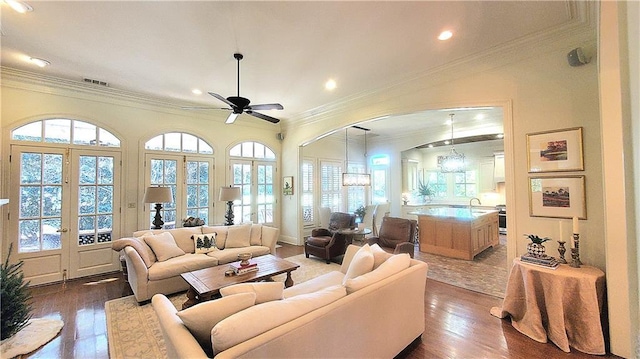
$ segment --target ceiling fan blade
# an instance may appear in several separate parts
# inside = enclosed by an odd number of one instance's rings
[[[274,123],[276,123],[280,122],[280,120],[270,116],[256,112],[250,111],[245,111],[245,113],[264,120]]]
[[[234,123],[237,118],[240,114],[241,113],[231,112],[225,122],[226,124],[230,124]]]
[[[248,110],[282,110],[284,109],[282,105],[278,103],[274,103],[272,104],[262,104],[252,105],[247,107]]]
[[[208,92],[208,94],[227,104],[233,108],[237,106],[222,96],[218,94],[212,92]]]
[[[180,108],[184,110],[233,110],[230,108],[211,107],[209,106],[184,106]]]

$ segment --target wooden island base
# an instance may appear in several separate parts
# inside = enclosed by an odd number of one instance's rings
[[[480,212],[467,209],[441,208],[436,208],[423,212],[415,213],[418,217],[420,245],[420,251],[428,253],[467,260],[471,260],[482,251],[499,243],[498,211],[484,211]]]

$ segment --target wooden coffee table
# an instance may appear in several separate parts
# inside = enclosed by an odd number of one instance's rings
[[[269,254],[252,258],[250,263],[257,263],[258,270],[244,274],[238,275],[225,276],[225,272],[230,269],[228,264],[224,264],[181,274],[182,277],[190,286],[187,292],[188,299],[182,306],[182,310],[194,305],[209,300],[218,295],[221,288],[231,285],[248,282],[265,281],[271,281],[271,277],[280,274],[286,273],[285,287],[289,287],[294,284],[290,273],[300,267],[298,264],[281,259]]]

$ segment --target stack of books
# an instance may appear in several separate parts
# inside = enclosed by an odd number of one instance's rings
[[[533,256],[528,254],[524,254],[520,258],[522,262],[548,267],[554,269],[559,266],[560,263],[553,257],[547,256]]]
[[[231,263],[230,266],[236,275],[239,275],[254,271],[257,271],[258,269],[257,263],[250,263],[246,265],[240,265],[240,263]]]

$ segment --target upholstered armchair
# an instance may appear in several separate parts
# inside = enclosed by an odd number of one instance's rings
[[[382,222],[379,233],[377,237],[370,237],[367,242],[371,245],[376,243],[381,247],[390,249],[394,254],[401,253],[408,253],[413,259],[414,255],[414,243],[416,235],[417,225],[417,221],[408,219],[385,216],[382,218]]]
[[[347,244],[345,235],[338,233],[339,229],[346,229],[355,227],[355,216],[349,213],[333,212],[330,217],[328,228],[321,228],[313,229],[310,237],[305,240],[305,254],[308,259],[311,254],[324,259],[328,265],[332,258],[345,254]]]

